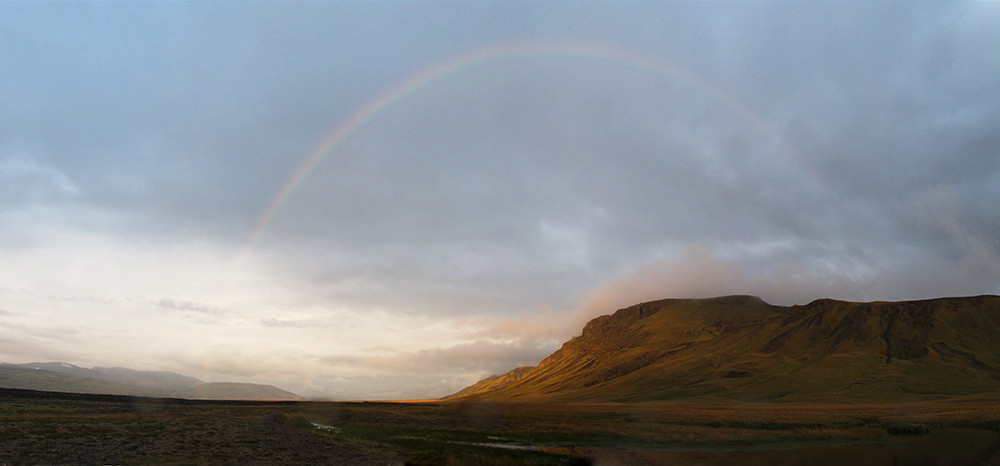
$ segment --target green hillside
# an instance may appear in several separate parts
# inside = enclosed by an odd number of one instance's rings
[[[946,298],[920,301],[856,303],[823,299],[804,306],[774,307],[755,297],[735,296],[701,300],[666,300],[640,304],[594,319],[586,325],[581,336],[575,337],[529,372],[520,369],[519,381],[498,388],[480,384],[478,389],[459,392],[458,397],[510,398],[533,397],[564,401],[617,401],[634,402],[708,396],[745,400],[876,402],[950,397],[1000,390],[1000,296]]]

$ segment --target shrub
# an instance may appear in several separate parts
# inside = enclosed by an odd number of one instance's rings
[[[439,451],[427,450],[416,451],[409,454],[404,464],[407,466],[441,466],[446,464],[447,459],[445,455]]]
[[[930,429],[924,425],[902,424],[895,424],[886,428],[887,433],[891,435],[925,435],[930,433]]]

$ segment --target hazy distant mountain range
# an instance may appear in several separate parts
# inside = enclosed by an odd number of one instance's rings
[[[732,296],[698,300],[664,300],[636,305],[589,321],[580,336],[573,338],[534,368],[522,366],[505,375],[488,378],[448,398],[535,398],[572,401],[619,401],[634,402],[709,396],[746,400],[872,402],[930,399],[1000,391],[1000,296],[984,296],[916,301],[860,303],[821,299],[803,306],[784,307],[771,305],[753,296]]]
[[[0,388],[16,388],[63,392],[126,395],[196,399],[265,400],[302,400],[300,396],[270,385],[239,383],[207,383],[198,379],[171,372],[139,371],[121,368],[85,368],[61,362],[50,363],[0,364]]]

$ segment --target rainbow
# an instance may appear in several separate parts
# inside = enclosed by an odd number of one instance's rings
[[[574,58],[614,62],[638,68],[654,74],[664,75],[701,90],[750,121],[794,158],[798,160],[797,152],[760,116],[729,95],[690,72],[658,57],[643,55],[603,44],[585,43],[551,43],[517,43],[490,47],[457,56],[414,74],[366,104],[340,125],[299,164],[255,222],[243,248],[244,254],[254,247],[277,213],[311,171],[355,132],[376,116],[400,101],[428,86],[468,69],[499,61],[541,58]]]

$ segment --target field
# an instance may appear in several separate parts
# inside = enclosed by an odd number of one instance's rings
[[[0,462],[8,464],[113,464],[184,465],[236,464],[453,465],[565,465],[592,464],[586,457],[595,451],[702,450],[755,449],[858,442],[904,441],[925,432],[959,428],[1000,431],[1000,400],[992,397],[969,397],[935,401],[877,405],[749,403],[710,399],[634,404],[609,403],[577,404],[477,402],[434,403],[225,402],[66,394],[0,389]]]

